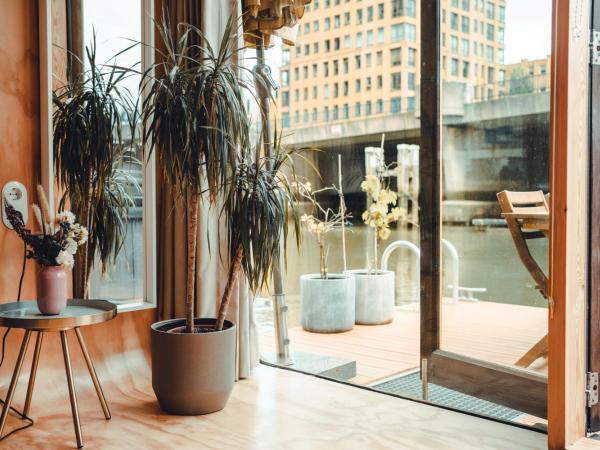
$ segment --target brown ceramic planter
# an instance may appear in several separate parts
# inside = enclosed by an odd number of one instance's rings
[[[186,324],[184,319],[173,319],[156,323],[151,326],[152,384],[161,408],[168,413],[184,415],[200,415],[219,411],[225,407],[235,382],[235,369],[236,329],[233,323],[225,321],[224,329],[219,332],[197,333],[192,334],[182,333],[169,333],[168,331]],[[197,326],[214,325],[216,319],[204,319],[198,318],[194,321]]]

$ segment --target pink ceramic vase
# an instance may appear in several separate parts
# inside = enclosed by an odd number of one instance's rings
[[[39,271],[37,277],[37,304],[38,308],[43,315],[58,315],[64,310],[67,304],[67,276],[62,266],[42,266]]]

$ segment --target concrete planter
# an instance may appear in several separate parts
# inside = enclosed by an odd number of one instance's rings
[[[162,410],[169,413],[183,415],[195,415],[206,414],[221,410],[225,407],[235,383],[236,374],[235,370],[236,364],[236,326],[227,320],[222,331],[189,334],[168,331],[185,325],[185,319],[173,319],[155,323],[151,327],[152,377],[152,385]],[[197,326],[214,326],[216,320],[196,318],[193,323]]]
[[[321,279],[320,274],[308,274],[300,277],[301,315],[302,328],[307,331],[321,333],[335,333],[352,330],[355,320],[355,285],[353,276],[345,274],[330,274],[327,279]]]
[[[374,325],[389,323],[393,320],[393,312],[395,301],[395,273],[387,270],[379,270],[375,273],[371,273],[366,269],[349,270],[345,273],[352,274],[355,278],[356,287],[355,306],[355,324]]]

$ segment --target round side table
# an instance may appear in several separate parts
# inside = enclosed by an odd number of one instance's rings
[[[52,316],[45,316],[40,313],[35,301],[25,301],[9,303],[0,305],[0,327],[23,328],[25,332],[0,418],[0,437],[2,435],[32,332],[37,332],[35,347],[23,413],[28,416],[30,407],[44,332],[59,332],[61,341],[75,432],[78,448],[83,448],[83,443],[80,422],[66,331],[74,330],[80,346],[89,372],[106,419],[112,418],[93,364],[85,343],[80,327],[105,322],[114,318],[117,313],[116,304],[103,300],[89,300],[73,299],[68,301],[67,307],[61,314]]]

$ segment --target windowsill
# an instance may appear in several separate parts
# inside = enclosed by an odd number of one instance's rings
[[[137,302],[120,303],[116,302],[111,302],[117,304],[117,311],[120,313],[133,311],[151,309],[156,308],[156,304],[141,300]]]

